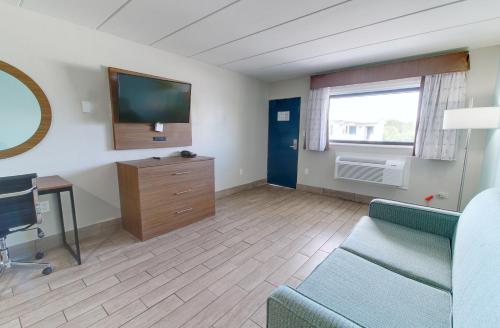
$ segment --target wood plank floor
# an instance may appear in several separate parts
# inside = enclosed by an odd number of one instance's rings
[[[343,241],[359,218],[366,214],[366,205],[298,191],[268,186],[264,186],[217,200],[217,215],[146,242],[137,242],[124,231],[118,231],[102,240],[83,243],[84,261],[83,265],[64,268],[62,263],[53,274],[43,277],[24,275],[17,279],[6,279],[0,282],[0,328],[11,327],[202,327],[226,328],[239,327],[252,328],[265,327],[266,311],[265,300],[275,287],[282,284],[296,286],[331,252]]]

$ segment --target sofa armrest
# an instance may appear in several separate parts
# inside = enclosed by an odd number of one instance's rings
[[[280,286],[270,295],[267,301],[267,328],[286,328],[290,327],[311,328],[362,328],[348,319],[314,301],[295,290],[286,286]]]
[[[452,239],[454,234],[456,225],[461,213],[411,204],[381,199],[374,199],[369,206],[369,216],[373,218],[379,219],[411,228],[443,236]]]

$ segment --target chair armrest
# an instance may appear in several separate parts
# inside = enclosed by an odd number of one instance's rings
[[[311,328],[361,328],[360,326],[337,313],[310,299],[292,288],[285,286],[280,286],[270,295],[267,301],[267,328],[286,328],[290,327]]]
[[[369,206],[369,216],[373,218],[379,219],[411,228],[443,236],[453,240],[453,237],[460,213],[456,212],[399,202],[381,199],[374,199]]]

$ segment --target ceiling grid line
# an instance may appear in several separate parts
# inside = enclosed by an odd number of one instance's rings
[[[374,26],[388,22],[411,16],[422,13],[454,5],[464,2],[468,0],[458,0],[447,3],[420,10],[406,14],[394,17],[389,18],[379,21],[361,26],[356,27],[342,31],[319,37],[296,43],[286,46],[278,48],[252,55],[229,61],[225,63],[218,65],[222,67],[238,62],[257,57],[267,54],[301,45],[316,41],[330,37],[339,35],[361,29]]]
[[[207,18],[220,12],[241,1],[243,0],[236,0],[216,10],[211,12],[204,16],[180,28],[168,34],[149,44],[151,46],[187,28]]]
[[[96,30],[98,30],[112,18],[117,14],[130,3],[132,2],[132,0],[128,0],[120,6],[114,11],[101,23],[96,27]]]
[[[290,23],[319,13],[328,10],[348,3],[354,0],[346,0],[339,3],[334,4],[306,14],[294,18],[280,23],[243,36],[237,38],[217,45],[198,52],[188,56],[189,57],[194,57],[199,55],[210,51],[230,44],[244,39],[276,28]]]
[[[354,47],[344,49],[340,49],[335,51],[325,53],[318,55],[307,57],[295,60],[272,65],[259,67],[257,70],[264,70],[272,68],[286,65],[309,60],[326,56],[338,53],[346,52],[376,45],[393,42],[420,36],[453,29],[482,23],[496,20],[500,20],[500,15],[499,17],[495,17],[478,21],[462,24],[447,27],[433,30],[404,36],[381,41],[366,44]]]

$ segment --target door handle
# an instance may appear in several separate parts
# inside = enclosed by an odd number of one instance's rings
[[[293,144],[290,146],[289,147],[294,149],[295,150],[299,149],[298,148],[298,144],[297,139],[294,138],[293,140]]]

